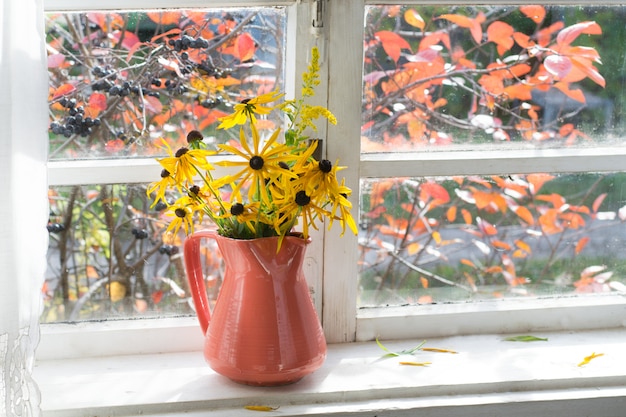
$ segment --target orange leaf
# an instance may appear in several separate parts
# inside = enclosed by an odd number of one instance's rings
[[[515,243],[516,247],[517,247],[521,250],[530,254],[531,252],[531,247],[525,242],[521,240],[516,240]]]
[[[409,44],[406,40],[396,33],[391,31],[380,31],[375,33],[376,38],[380,41],[384,50],[390,58],[397,62],[400,56],[402,49],[407,49],[412,50]]]
[[[86,270],[86,277],[92,279],[99,278],[99,275],[95,267],[91,265],[87,265]]]
[[[461,213],[465,223],[467,224],[471,224],[472,222],[472,217],[471,213],[467,210],[466,209],[462,209]]]
[[[523,206],[518,206],[514,211],[516,215],[522,219],[523,221],[529,225],[534,225],[534,219],[529,209]]]
[[[503,250],[510,250],[511,248],[511,246],[507,243],[503,241],[498,240],[494,240],[493,242],[492,240],[492,244],[495,248]]]
[[[475,264],[472,261],[464,258],[460,260],[461,263],[465,265],[469,266],[473,268],[476,268]]]
[[[481,23],[479,18],[473,19],[466,16],[455,14],[446,14],[439,16],[439,19],[444,19],[456,24],[461,27],[468,28],[475,42],[479,44],[482,42],[482,30]]]
[[[524,5],[519,8],[522,13],[533,21],[538,24],[542,22],[545,18],[546,12],[544,7],[540,5]]]
[[[606,82],[603,76],[599,72],[596,67],[587,62],[587,60],[582,58],[572,57],[572,62],[575,68],[579,70],[600,86],[604,87],[606,86]]]
[[[554,178],[554,176],[547,174],[529,174],[527,177],[527,181],[531,184],[530,191],[533,194],[537,194],[542,187],[544,183],[548,182]]]
[[[449,223],[455,222],[453,221],[456,220],[457,212],[457,206],[450,206],[446,213],[446,217]]]
[[[52,100],[54,100],[60,97],[71,93],[75,91],[77,89],[71,84],[67,83],[58,87],[55,91],[53,95]]]
[[[489,236],[493,236],[497,234],[497,228],[493,225],[487,221],[477,216],[476,221],[479,228],[485,235]]]
[[[410,25],[414,27],[416,27],[423,31],[425,27],[425,23],[423,19],[419,13],[414,9],[409,9],[405,11],[404,16],[405,21]]]
[[[419,252],[420,248],[421,250],[421,246],[419,243],[415,242],[408,244],[406,248],[408,254],[412,256]]]
[[[578,254],[580,253],[589,241],[590,240],[589,237],[582,237],[577,243],[575,249],[575,253]]]
[[[420,278],[421,284],[423,288],[428,288],[429,286],[429,282],[427,278],[421,276]]]
[[[592,209],[594,213],[597,213],[602,203],[607,196],[607,193],[602,193],[604,194],[600,194],[594,201],[592,205]]]
[[[171,11],[164,11],[160,12],[146,12],[147,16],[154,22],[161,25],[173,25],[178,23],[181,16],[181,12]]]
[[[557,36],[556,41],[559,46],[570,45],[579,35],[583,34],[598,35],[602,34],[602,29],[596,22],[592,21],[588,21],[577,23],[561,30]]]
[[[498,52],[501,56],[507,51],[511,49],[514,44],[514,40],[512,36],[514,32],[513,27],[508,24],[504,22],[499,21],[495,21],[488,27],[487,32],[487,37],[488,41],[496,43],[498,46]]]

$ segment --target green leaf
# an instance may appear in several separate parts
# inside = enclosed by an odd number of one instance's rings
[[[503,339],[504,341],[519,342],[527,342],[544,341],[548,341],[548,339],[546,338],[542,338],[530,335],[521,335],[519,336],[513,336],[507,337]]]
[[[388,353],[383,356],[386,357],[393,357],[405,355],[412,355],[417,351],[421,349],[422,347],[426,342],[426,341],[421,342],[419,345],[411,349],[402,350],[397,352],[392,351],[390,350],[381,343],[378,338],[376,338],[376,342],[379,347],[383,350]]]

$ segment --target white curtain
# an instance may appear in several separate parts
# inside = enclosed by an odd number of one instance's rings
[[[38,319],[41,311],[40,291],[45,273],[47,242],[46,226],[48,213],[46,166],[47,144],[47,79],[43,22],[43,0],[0,0],[0,145],[0,416],[40,416],[40,395],[32,376],[35,350],[39,339]]]

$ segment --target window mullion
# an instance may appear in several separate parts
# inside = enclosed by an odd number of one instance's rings
[[[333,42],[328,42],[328,102],[330,110],[334,112],[338,121],[337,126],[329,126],[327,149],[327,156],[332,160],[339,159],[340,165],[348,167],[341,173],[346,179],[346,183],[353,191],[351,199],[353,206],[353,216],[358,216],[359,165],[360,161],[361,93],[363,41],[364,1],[332,1],[327,3],[328,38]],[[324,266],[324,305],[323,318],[326,335],[330,342],[345,342],[354,340],[356,331],[357,263],[358,256],[357,237],[347,230],[343,237],[339,237],[339,226],[326,234]]]
[[[442,152],[366,154],[361,157],[361,177],[390,177],[438,176],[455,175],[503,175],[545,172],[555,173],[560,172],[605,172],[622,170],[626,159],[626,149],[613,147],[612,148],[566,149],[541,149],[451,152]]]

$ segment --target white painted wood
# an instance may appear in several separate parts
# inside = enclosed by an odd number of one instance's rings
[[[329,107],[336,115],[338,122],[336,126],[328,126],[327,156],[332,162],[339,158],[339,165],[349,167],[339,172],[346,177],[346,183],[353,191],[351,199],[354,217],[358,215],[360,128],[360,107],[362,78],[363,32],[364,6],[362,1],[329,1],[327,5],[329,26],[328,33],[328,62]],[[326,336],[332,342],[345,342],[354,340],[357,284],[357,238],[348,230],[343,237],[339,236],[339,227],[334,227],[326,236],[324,266],[324,306],[323,319]]]
[[[563,297],[559,298],[503,300],[468,303],[396,307],[366,308],[359,310],[357,321],[357,340],[362,341],[374,340],[377,336],[384,339],[399,339],[408,337],[421,338],[491,333],[525,333],[541,331],[579,331],[611,327],[626,328],[626,295],[590,295],[581,297]]]
[[[522,174],[544,172],[548,173],[561,172],[595,172],[622,171],[626,163],[626,147],[621,145],[610,147],[567,149],[522,149],[502,150],[486,149],[454,151],[438,151],[424,152],[364,154],[361,159],[361,176],[366,177],[392,177],[417,176]]]
[[[269,416],[446,416],[569,416],[622,416],[626,399],[626,362],[622,359],[626,346],[626,333],[621,329],[586,332],[538,333],[537,337],[546,337],[548,341],[524,343],[503,341],[503,335],[468,336],[428,339],[425,346],[455,350],[457,354],[418,351],[415,355],[383,358],[385,352],[373,342],[330,345],[327,360],[321,369],[293,385],[271,388],[258,388],[240,385],[214,373],[204,362],[201,352],[193,352],[159,355],[119,356],[38,362],[34,374],[42,391],[42,406],[45,417],[71,417],[93,415],[124,416],[241,416],[253,413],[242,408],[247,405],[264,405],[279,407],[276,411],[262,414]],[[421,343],[422,339],[387,341],[381,341],[392,352],[410,349]],[[576,366],[592,352],[604,354],[582,367]],[[400,361],[431,362],[427,367],[400,365]]]
[[[295,4],[296,0],[192,0],[178,0],[174,1],[170,0],[91,0],[87,2],[79,0],[44,0],[44,6],[47,11],[75,11],[96,10],[135,9],[160,9],[181,8],[201,8],[224,7],[240,7],[283,6]]]

